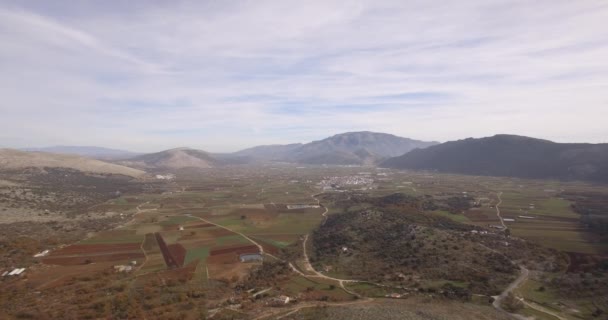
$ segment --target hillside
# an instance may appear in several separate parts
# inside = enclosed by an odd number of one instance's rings
[[[46,152],[48,153],[69,154],[78,155],[86,157],[107,160],[127,159],[141,154],[129,151],[92,146],[51,146],[53,147],[31,148],[26,148],[22,151]]]
[[[417,148],[424,148],[436,144],[436,142],[426,142],[399,137],[390,134],[370,132],[349,132],[332,136],[325,139],[304,144],[275,145],[255,147],[237,152],[236,154],[246,156],[260,160],[270,160],[309,164],[356,165],[369,165],[374,164],[383,159],[400,155]]]
[[[475,236],[480,227],[460,223],[447,217],[437,216],[435,210],[450,202],[429,196],[418,197],[397,193],[381,197],[371,197],[358,194],[325,195],[324,201],[333,198],[349,205],[342,213],[332,214],[312,234],[312,260],[318,270],[327,270],[332,274],[351,279],[365,280],[388,285],[400,285],[410,288],[426,288],[453,298],[468,300],[471,294],[481,294],[494,295],[507,286],[516,276],[518,269],[511,261],[526,261],[527,268],[539,270],[555,270],[562,260],[551,251],[514,237],[508,238],[508,245],[502,232],[489,231],[482,237]]]
[[[218,164],[218,160],[205,151],[188,148],[177,148],[154,153],[138,156],[122,162],[123,164],[145,169],[169,169],[192,168],[210,168]]]
[[[407,154],[384,161],[380,166],[401,169],[432,170],[443,172],[479,175],[506,176],[528,178],[544,178],[574,180],[587,180],[601,182],[608,182],[608,144],[559,143],[515,135],[497,135],[492,137],[476,139],[472,138],[449,142],[423,149],[414,150]]]
[[[302,146],[302,143],[293,143],[295,144],[279,145],[266,145],[258,146],[246,149],[233,153],[234,155],[241,156],[250,157],[254,159],[263,160],[278,160],[285,159],[289,154],[291,152]]]
[[[28,152],[10,149],[0,149],[0,168],[7,170],[30,168],[63,168],[72,169],[84,172],[107,174],[117,174],[135,177],[143,175],[143,171],[124,166],[87,158],[75,155],[47,153],[43,152]]]

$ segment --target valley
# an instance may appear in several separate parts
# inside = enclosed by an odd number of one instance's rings
[[[5,224],[7,230],[14,229],[13,236],[3,238],[4,269],[27,267],[21,277],[2,277],[2,311],[9,317],[80,317],[212,319],[307,319],[319,314],[337,314],[364,308],[370,319],[383,312],[409,312],[417,319],[410,306],[415,301],[434,304],[429,315],[446,318],[450,304],[458,303],[471,312],[487,314],[491,318],[508,317],[503,310],[550,320],[552,312],[566,319],[584,319],[605,308],[608,302],[606,267],[608,247],[599,235],[587,228],[574,208],[573,196],[597,198],[599,194],[608,194],[608,187],[584,183],[469,176],[401,171],[371,167],[309,166],[281,164],[253,166],[227,166],[209,169],[185,168],[166,171],[173,179],[140,178],[118,192],[84,201],[78,215],[67,215],[57,222],[45,221]],[[73,226],[78,232],[69,233],[59,228],[48,234],[33,231],[84,216],[94,219],[115,219],[95,227]],[[512,293],[503,296],[497,310],[491,301],[513,282]],[[526,278],[517,282],[522,266],[530,272]],[[6,188],[16,188],[10,175],[5,175]],[[50,253],[34,259],[33,255],[46,249]],[[507,227],[503,228],[496,209]],[[54,302],[40,305],[41,300]]]

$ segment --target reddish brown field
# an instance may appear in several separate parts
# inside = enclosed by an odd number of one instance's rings
[[[181,266],[175,259],[171,253],[165,241],[160,233],[156,233],[154,234],[160,249],[166,265],[171,268],[177,268]]]
[[[267,252],[271,254],[275,254],[279,253],[280,248],[277,247],[272,244],[267,242],[262,239],[255,237],[251,237],[262,246],[265,252]]]
[[[246,208],[238,208],[234,210],[233,209],[232,214],[237,215],[244,215],[248,216],[252,215],[265,216],[269,215],[266,209]]]
[[[233,246],[220,248],[211,250],[210,252],[210,256],[218,255],[227,253],[231,253],[233,252],[238,254],[251,253],[258,253],[259,251],[258,247],[254,245],[240,245],[236,246]]]
[[[187,266],[170,270],[165,271],[158,273],[158,278],[163,282],[172,281],[178,281],[184,283],[191,280],[194,273],[198,264],[198,260],[197,262],[188,264]]]
[[[217,238],[230,235],[234,235],[234,233],[230,231],[226,230],[222,228],[218,228],[216,229],[208,230],[209,234],[213,237]]]
[[[213,224],[205,223],[199,223],[201,224],[190,225],[184,226],[184,229],[192,229],[203,228],[214,227],[214,225]]]
[[[571,273],[586,272],[591,271],[597,269],[597,265],[604,261],[608,261],[608,256],[603,256],[583,253],[567,252],[570,259],[570,263],[568,267],[567,272]]]
[[[185,259],[186,253],[186,249],[180,244],[173,244],[168,246],[168,250],[170,255],[172,256],[174,260],[178,265],[179,266],[183,266]]]
[[[220,254],[219,254],[211,256],[208,257],[206,261],[209,264],[226,264],[235,263],[239,262],[239,255],[233,252],[228,253]]]
[[[124,244],[77,244],[68,246],[55,251],[51,253],[51,257],[54,256],[74,255],[81,254],[97,254],[112,253],[123,252],[140,251],[140,243],[126,243]]]
[[[96,255],[66,256],[51,256],[42,260],[42,262],[46,264],[63,265],[82,265],[95,263],[108,262],[122,261],[139,260],[144,260],[144,255],[140,252],[127,252],[125,253],[106,254]]]

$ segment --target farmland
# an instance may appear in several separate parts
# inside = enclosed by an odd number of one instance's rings
[[[577,201],[596,218],[595,203],[608,192],[608,187],[583,183],[466,176],[352,167],[295,167],[288,165],[269,165],[258,168],[240,167],[177,171],[175,180],[165,185],[156,184],[154,193],[140,190],[94,204],[89,214],[111,212],[119,223],[64,241],[32,246],[22,258],[12,258],[14,262],[30,265],[25,278],[4,280],[2,284],[11,295],[2,295],[6,312],[13,315],[30,309],[33,315],[54,317],[85,313],[93,317],[178,317],[188,319],[226,314],[270,317],[282,311],[273,307],[278,296],[290,296],[299,305],[353,303],[362,307],[372,298],[371,306],[388,302],[396,311],[400,302],[385,297],[392,294],[404,295],[402,299],[463,300],[466,308],[493,311],[487,301],[516,277],[519,263],[534,271],[528,280],[515,293],[573,319],[581,319],[596,312],[594,306],[605,307],[607,294],[600,289],[606,277],[588,279],[586,274],[597,274],[608,250],[600,235],[582,223]],[[294,320],[325,312],[346,317],[345,309],[337,306],[326,310],[306,308],[292,315]],[[597,287],[597,296],[570,297],[557,286],[567,284],[573,290],[583,290],[584,286]],[[66,297],[46,309],[37,307],[37,290],[42,297],[56,298],[60,291]],[[263,250],[263,261],[242,262],[239,255],[259,253]],[[501,199],[500,210],[510,235],[501,229],[496,207]],[[111,299],[96,293],[95,286],[117,296]],[[30,256],[43,249],[50,249],[49,255],[35,259]],[[309,235],[307,256],[303,253],[303,243]],[[530,314],[541,312],[527,307],[521,311]],[[331,189],[325,190],[324,181],[333,181]],[[371,307],[364,312],[377,315],[377,310]],[[344,282],[339,279],[355,279],[361,282]],[[16,291],[24,299],[14,301]],[[569,307],[553,307],[556,301]],[[544,296],[536,290],[545,287]]]

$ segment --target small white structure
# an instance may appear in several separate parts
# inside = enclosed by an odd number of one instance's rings
[[[348,250],[348,248],[344,246],[342,248],[342,252],[347,252]]]
[[[277,302],[283,304],[288,304],[290,302],[290,298],[291,297],[282,295],[275,298],[273,299]]]
[[[34,255],[33,257],[36,258],[43,257],[49,254],[50,252],[50,250],[45,250],[41,252]]]
[[[25,268],[17,268],[13,270],[6,275],[10,276],[17,276],[21,274],[25,271]]]
[[[515,219],[509,218],[503,218],[503,221],[508,222],[515,222]]]
[[[128,272],[132,271],[133,267],[129,265],[115,265],[114,267],[115,271],[120,272]]]
[[[291,210],[298,209],[316,208],[320,208],[320,205],[316,205],[300,204],[289,204],[288,206],[287,204],[287,209]]]

